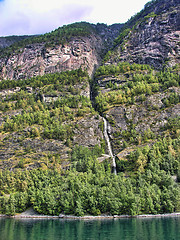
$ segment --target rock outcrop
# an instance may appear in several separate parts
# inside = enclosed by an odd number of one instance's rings
[[[151,74],[149,74],[144,70],[140,72],[137,65],[136,64],[137,69],[133,71],[129,69],[126,73],[122,74],[123,73],[118,74],[115,70],[116,69],[120,68],[120,64],[116,67],[114,66],[114,74],[105,76],[100,76],[96,79],[98,87],[98,95],[95,100],[97,108],[101,111],[103,115],[108,121],[108,134],[110,138],[114,154],[120,157],[122,149],[126,153],[128,152],[123,149],[129,147],[130,147],[127,156],[138,145],[144,144],[145,145],[152,144],[159,138],[175,134],[177,137],[179,133],[178,131],[180,112],[180,89],[177,82],[173,83],[174,86],[169,85],[168,87],[167,82],[161,83],[159,71],[155,71],[151,69]],[[176,78],[179,82],[179,76],[169,74],[169,82]],[[152,86],[159,87],[153,92],[148,92]],[[138,91],[133,92],[133,90],[138,86]],[[149,77],[151,80],[148,85],[147,80]],[[147,86],[146,91],[143,90],[145,86]],[[108,65],[103,68],[108,69]],[[154,82],[151,86],[151,81]],[[164,75],[163,80],[166,79]]]
[[[49,73],[59,72],[63,71],[76,69],[81,68],[89,73],[90,77],[93,73],[95,68],[100,65],[103,55],[107,48],[111,47],[115,38],[117,37],[122,26],[122,24],[117,24],[110,26],[103,24],[96,25],[91,25],[92,29],[88,36],[76,36],[72,37],[70,41],[62,44],[55,44],[51,47],[47,47],[46,42],[29,44],[24,47],[19,49],[9,56],[4,57],[0,59],[0,79],[21,79],[33,77],[39,75],[43,75]]]
[[[1,67],[2,69],[1,74],[1,78],[6,79],[21,79],[33,77],[39,75],[43,75],[49,73],[59,72],[69,70],[77,69],[81,67],[83,69],[87,69],[89,74],[91,75],[93,71],[95,66],[99,65],[101,60],[100,55],[103,43],[100,37],[92,36],[91,37],[75,38],[70,42],[64,45],[61,45],[50,48],[46,48],[44,43],[36,44],[32,44],[27,46],[23,49],[21,49],[21,53],[17,54],[14,54],[7,59],[6,63],[3,61],[1,61]]]
[[[148,64],[152,65],[156,68],[162,68],[163,65],[172,66],[180,62],[180,6],[179,1],[175,0],[160,0],[150,4],[146,6],[144,10],[139,13],[135,18],[130,20],[125,26],[130,30],[126,32],[128,32],[115,49],[110,59],[109,63],[114,63],[120,61],[127,61],[131,63]]]
[[[154,66],[157,70],[165,65],[172,66],[180,62],[180,47],[179,43],[180,33],[179,2],[175,0],[158,0],[147,4],[144,10],[125,25],[125,32],[120,35],[115,42],[116,47],[113,42],[123,25],[117,24],[110,26],[103,24],[92,25],[89,34],[73,35],[62,42],[58,42],[54,35],[50,42],[43,41],[35,42],[16,48],[10,53],[0,58],[0,79],[25,79],[41,75],[78,69],[87,70],[88,74],[85,78],[80,76],[79,81],[69,84],[67,80],[48,82],[40,87],[35,87],[28,84],[21,88],[20,84],[8,90],[3,87],[0,96],[2,102],[0,116],[0,128],[1,132],[0,139],[0,157],[1,163],[0,168],[18,168],[23,166],[27,169],[47,165],[51,167],[58,166],[64,168],[68,167],[69,155],[75,145],[79,145],[92,148],[96,145],[103,146],[103,118],[93,108],[90,101],[90,95],[94,105],[101,114],[108,122],[107,130],[113,150],[113,154],[117,156],[126,156],[138,146],[152,144],[159,138],[170,134],[167,129],[170,119],[176,119],[180,116],[179,107],[179,86],[178,69],[170,69],[166,81],[162,80],[164,72],[158,75],[158,71],[148,66],[137,65],[132,63],[148,64]],[[32,111],[31,103],[32,99],[35,103],[39,102],[40,111],[44,112],[47,106],[52,123],[60,121],[55,128],[38,121],[31,124],[27,123],[20,129],[10,125],[11,121],[15,116],[24,114],[23,101],[27,103],[29,113],[37,112],[36,105]],[[109,56],[109,60],[102,66],[100,74],[93,74],[97,67],[102,64],[102,60],[105,54],[110,49],[106,57]],[[66,134],[64,138],[52,136],[58,131],[60,126]],[[90,87],[89,76],[92,76],[95,84]],[[179,134],[176,128],[172,134]],[[73,103],[68,105],[66,98]],[[118,62],[130,62],[124,63],[120,66]],[[57,105],[53,105],[56,101],[60,101]],[[98,102],[98,96],[102,96]],[[21,94],[21,98],[16,96]],[[130,149],[122,153],[126,149]]]

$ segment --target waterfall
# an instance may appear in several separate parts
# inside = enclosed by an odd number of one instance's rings
[[[115,157],[113,154],[111,145],[110,140],[108,134],[107,125],[107,121],[104,117],[103,119],[104,123],[104,136],[106,140],[108,146],[108,150],[109,154],[112,158],[113,162],[113,169],[115,176],[117,174],[116,170],[116,166]]]

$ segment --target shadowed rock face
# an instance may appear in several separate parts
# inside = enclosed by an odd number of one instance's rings
[[[149,64],[157,68],[161,68],[165,64],[172,66],[180,62],[180,47],[179,43],[180,39],[180,6],[178,1],[174,0],[170,1],[162,0],[151,6],[146,8],[140,15],[139,18],[129,22],[130,23],[126,25],[132,29],[129,33],[124,39],[123,43],[116,48],[113,55],[110,60],[110,64],[119,61],[127,61],[131,63],[135,62],[141,64]]]

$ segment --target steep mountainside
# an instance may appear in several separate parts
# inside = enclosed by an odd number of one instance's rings
[[[52,145],[52,140],[44,142],[44,138],[57,140],[62,139],[56,145],[62,145],[58,151],[62,158],[68,159],[68,151],[72,149],[75,144],[91,147],[97,145],[103,144],[103,121],[99,114],[108,120],[108,132],[115,155],[120,159],[138,146],[154,143],[158,137],[166,136],[168,127],[172,119],[179,119],[179,66],[160,72],[147,65],[139,65],[134,62],[147,63],[156,67],[162,67],[167,60],[168,53],[170,66],[179,63],[179,47],[177,43],[179,31],[179,3],[175,1],[158,0],[148,3],[142,11],[128,21],[125,25],[117,24],[109,26],[102,24],[76,23],[62,27],[50,33],[25,39],[17,42],[7,48],[1,50],[1,78],[6,80],[1,81],[1,132],[2,147],[0,158],[9,162],[13,158],[18,159],[20,145],[27,146],[37,152],[52,152],[48,146]],[[25,111],[26,107],[31,117],[46,109],[49,115],[45,124],[38,120],[27,122]],[[104,64],[98,68],[94,75],[94,80],[89,80],[87,74],[80,71],[85,70],[91,76],[100,64],[105,53],[111,48],[103,60]],[[54,125],[57,113],[52,113],[61,111],[64,104],[68,108],[62,112],[62,119]],[[65,79],[64,71],[74,69],[78,72],[67,72],[68,78],[77,79],[70,81]],[[46,134],[46,130],[50,132],[62,127],[58,136],[51,134]],[[38,131],[37,138],[28,140],[28,136],[35,136],[30,133],[36,130]],[[36,104],[37,100],[39,106],[37,110],[30,107],[31,103]],[[65,98],[69,99],[59,106],[56,102]],[[90,97],[98,113],[93,110],[89,101]],[[26,157],[26,151],[22,146],[22,156]],[[47,130],[47,122],[52,122],[51,127]],[[62,76],[52,74],[57,72],[62,72]],[[17,81],[10,81],[5,79],[15,79]],[[11,168],[17,165],[12,162]],[[33,157],[30,153],[29,158],[36,159]],[[23,141],[16,140],[23,137]],[[23,131],[28,132],[25,136]],[[45,143],[40,145],[39,141]]]
[[[1,102],[0,106],[1,150],[0,149],[1,168],[13,169],[18,167],[19,161],[23,161],[27,169],[35,168],[44,164],[47,166],[51,158],[60,158],[56,165],[62,167],[68,165],[69,153],[76,144],[92,148],[103,145],[102,120],[98,113],[93,110],[90,100],[90,80],[87,73],[81,71],[86,69],[90,76],[100,63],[105,50],[113,45],[113,41],[118,35],[122,24],[117,24],[110,26],[103,24],[94,25],[86,23],[76,23],[57,29],[51,33],[26,39],[2,50],[1,53],[1,76],[5,79],[16,79],[14,80],[4,80],[0,82],[1,88],[0,94]],[[31,134],[32,130],[36,132],[35,135]],[[69,72],[64,72],[68,70],[74,70]]]
[[[59,168],[68,166],[68,163],[72,149],[76,144],[92,148],[96,146],[100,146],[103,142],[102,126],[102,121],[97,112],[93,109],[89,98],[90,94],[89,89],[89,76],[80,69],[62,73],[58,73],[46,75],[27,80],[19,80],[13,81],[7,80],[0,82],[0,100],[1,98],[0,107],[0,168],[15,169],[21,167],[28,169],[43,167],[45,168],[55,166]]]
[[[157,68],[162,68],[163,65],[172,66],[180,62],[180,4],[178,0],[159,0],[157,1],[153,1],[146,5],[144,9],[141,12],[131,19],[125,24],[125,28],[116,41],[116,46],[110,55],[109,63],[115,63],[121,61],[127,61],[131,63],[149,64]]]
[[[58,29],[50,33],[26,39],[0,50],[0,118],[0,213],[11,215],[21,212],[30,207],[39,213],[53,215],[73,214],[82,216],[86,214],[98,215],[102,214],[121,215],[154,214],[180,211],[180,96],[179,31],[179,1],[173,0],[156,0],[147,4],[143,10],[124,25],[116,24],[109,26],[103,24],[75,23]]]
[[[102,57],[107,48],[111,46],[114,39],[117,37],[122,26],[121,24],[117,24],[110,26],[102,24],[94,25],[86,23],[77,23],[60,28],[51,33],[40,36],[17,43],[13,45],[8,49],[2,50],[0,63],[1,75],[0,73],[1,79],[22,79],[44,74],[76,69],[81,68],[86,69],[91,76],[95,68],[101,63]]]
[[[117,157],[117,161],[121,165],[128,154],[138,146],[152,145],[159,137],[163,137],[167,135],[167,129],[172,133],[169,126],[177,122],[177,126],[172,128],[178,131],[179,127],[180,106],[179,103],[180,93],[179,84],[180,42],[180,6],[179,1],[173,0],[171,1],[161,0],[149,2],[142,11],[128,21],[125,25],[119,36],[115,41],[114,46],[106,55],[104,59],[104,64],[96,71],[95,76],[97,95],[95,99],[96,108],[108,121],[108,129],[112,144],[113,150]],[[165,68],[162,72],[157,70]],[[175,66],[172,68],[166,68],[169,66]],[[140,63],[141,65],[135,64]]]
[[[137,148],[137,146],[141,147],[147,145],[153,145],[159,137],[162,138],[169,135],[174,135],[179,136],[178,129],[179,129],[180,105],[180,90],[179,86],[180,82],[180,78],[178,73],[179,67],[163,70],[165,71],[155,71],[148,65],[130,64],[126,62],[122,63],[121,62],[117,65],[110,65],[102,66],[95,72],[97,95],[95,99],[96,108],[108,121],[108,132],[112,142],[114,152],[120,160],[122,159],[132,151]]]

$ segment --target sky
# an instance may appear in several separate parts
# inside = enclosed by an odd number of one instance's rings
[[[108,25],[116,23],[124,23],[132,16],[139,12],[149,0],[80,0],[0,0],[0,36],[19,35],[26,35],[41,34],[45,33],[50,32],[55,29],[64,25],[76,22],[84,21],[92,23],[104,23]]]

